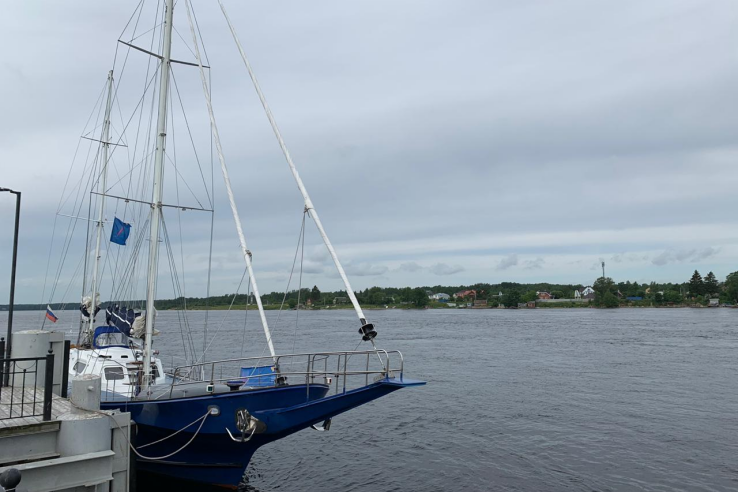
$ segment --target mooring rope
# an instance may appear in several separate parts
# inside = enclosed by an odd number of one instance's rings
[[[210,410],[204,415],[171,435],[159,440],[139,447],[141,448],[162,442],[190,427],[200,419],[200,424],[190,440],[178,449],[175,451],[166,455],[157,457],[151,457],[142,455],[133,445],[128,437],[127,433],[114,417],[115,416],[100,410],[92,410],[83,408],[77,405],[71,400],[71,399],[68,400],[71,405],[80,410],[95,413],[110,418],[122,433],[130,449],[140,458],[153,461],[158,461],[170,458],[187,448],[194,440],[198,435],[202,428],[207,418],[210,414]]]

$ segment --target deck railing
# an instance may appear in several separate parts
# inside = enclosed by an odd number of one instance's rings
[[[329,386],[329,395],[349,391],[387,377],[403,378],[404,360],[401,352],[394,350],[368,350],[359,351],[320,352],[226,359],[164,368],[170,381],[166,386],[158,385],[148,398],[160,399],[191,395],[193,385],[199,387],[197,391],[214,392],[233,390],[292,385],[305,385],[308,396],[312,385]],[[143,379],[142,362],[134,361],[126,364],[119,379],[111,379],[111,374],[106,374],[102,397],[103,401],[126,400],[130,398],[142,398],[141,392]]]
[[[172,376],[170,395],[179,387],[198,382],[205,382],[211,385],[222,384],[230,386],[234,389],[257,387],[305,384],[308,392],[311,385],[317,384],[328,385],[334,394],[364,386],[386,377],[396,377],[401,379],[404,371],[404,360],[401,352],[394,350],[368,350],[359,351],[320,352],[229,359],[178,366],[167,372]],[[253,368],[252,375],[242,374],[242,368]],[[264,372],[257,370],[271,368],[273,372]]]
[[[10,358],[0,358],[0,420],[40,416],[45,422],[51,419],[54,360],[54,354],[49,354],[44,357]],[[0,344],[4,344],[4,339]]]

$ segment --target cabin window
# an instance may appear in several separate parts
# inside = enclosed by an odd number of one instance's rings
[[[107,367],[104,369],[105,373],[105,378],[108,380],[120,380],[124,379],[124,372],[122,367]]]
[[[77,361],[73,367],[73,370],[78,374],[84,371],[86,365],[84,362],[78,361],[78,363]]]

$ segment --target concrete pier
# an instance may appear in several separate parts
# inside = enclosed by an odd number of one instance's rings
[[[20,489],[37,492],[52,491],[94,491],[128,492],[130,479],[130,413],[100,410],[100,377],[92,375],[73,378],[71,382],[71,399],[58,396],[62,365],[56,363],[64,358],[60,349],[54,363],[54,392],[51,403],[51,419],[46,421],[28,406],[43,404],[44,388],[25,386],[18,381],[11,387],[0,387],[0,473],[13,467],[21,472]],[[35,331],[15,333],[22,336],[14,339],[12,357],[44,357],[50,348],[63,347],[63,333]]]

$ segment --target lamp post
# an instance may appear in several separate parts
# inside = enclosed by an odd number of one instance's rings
[[[0,187],[0,192],[8,192],[16,195],[15,223],[12,260],[10,293],[9,300],[9,309],[7,329],[6,348],[5,358],[10,358],[12,345],[12,328],[14,308],[14,301],[17,255],[18,243],[19,225],[21,198],[21,193],[22,192]],[[5,375],[6,380],[9,375],[7,369]]]

